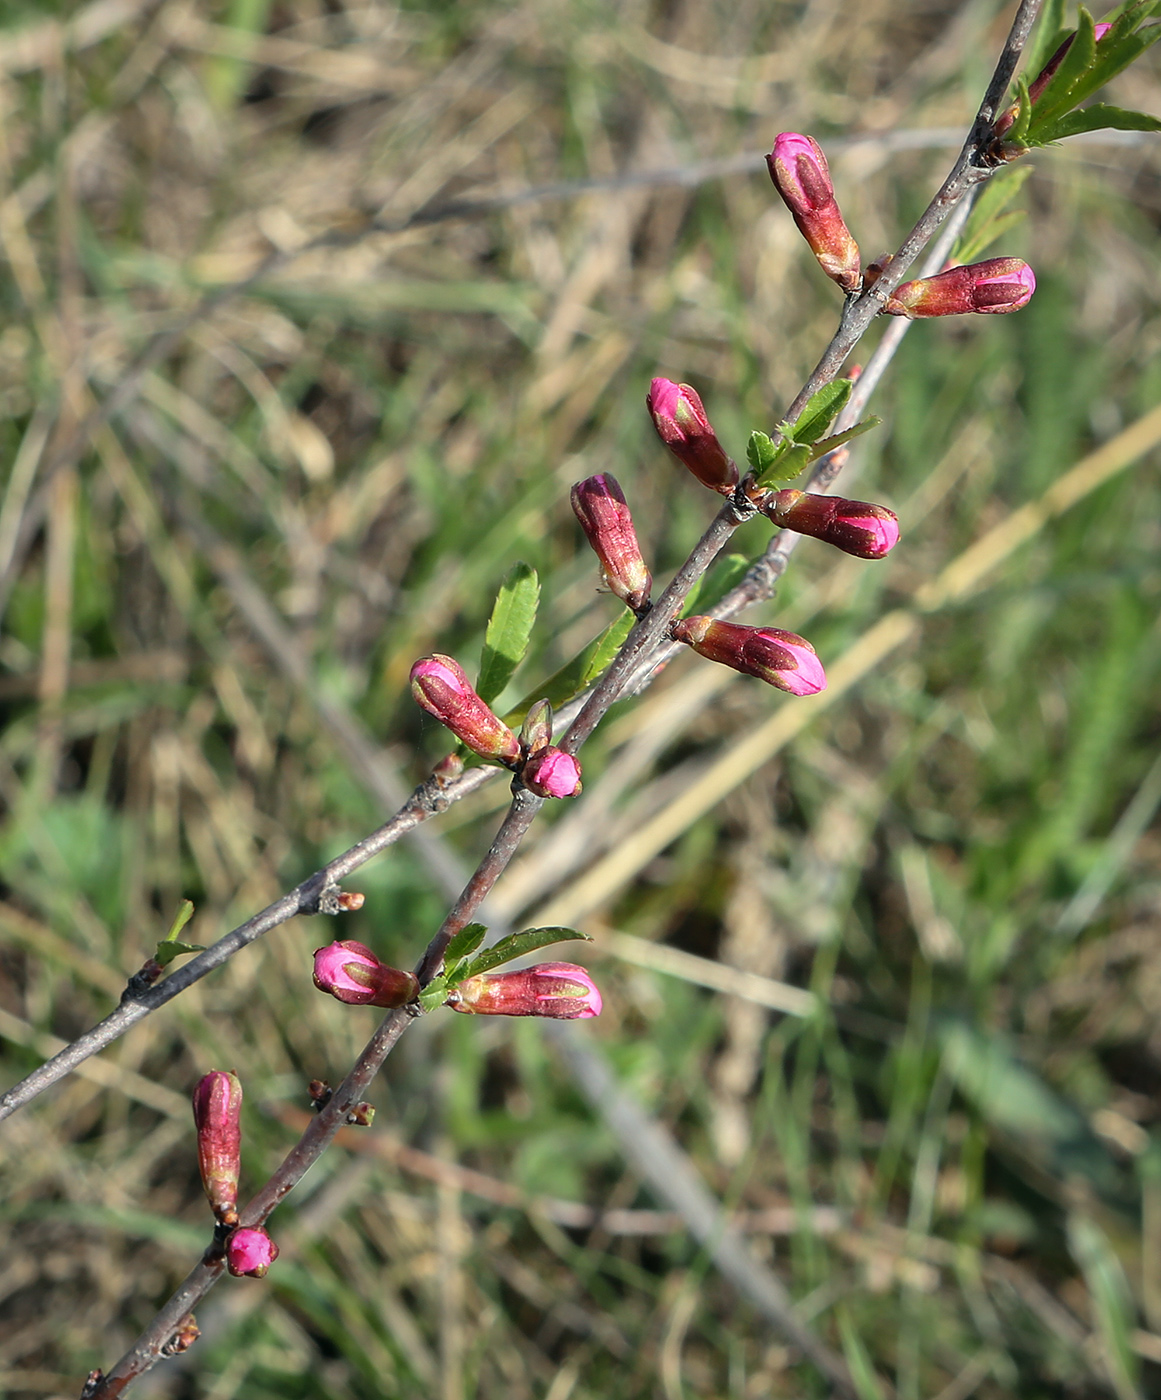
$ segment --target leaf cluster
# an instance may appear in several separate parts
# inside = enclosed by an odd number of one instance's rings
[[[428,984],[420,994],[419,1001],[425,1012],[445,1004],[449,992],[468,978],[494,970],[506,963],[558,942],[575,940],[592,941],[589,936],[570,928],[551,926],[530,929],[508,935],[483,952],[476,954],[487,932],[485,925],[474,923],[465,926],[450,942],[445,957],[445,970]]]
[[[872,416],[839,433],[826,435],[851,396],[854,380],[839,379],[824,385],[813,394],[795,423],[782,422],[774,429],[780,440],[776,441],[764,432],[756,430],[751,433],[747,447],[747,457],[758,486],[796,479],[813,461],[878,425],[882,420]]]
[[[1025,148],[1042,147],[1073,135],[1103,129],[1161,131],[1161,121],[1144,113],[1099,103],[1078,111],[1079,106],[1144,53],[1161,35],[1161,26],[1140,27],[1161,11],[1161,0],[1142,0],[1123,9],[1112,22],[1112,27],[1097,43],[1093,15],[1081,5],[1079,9],[1079,22],[1068,50],[1033,105],[1026,76],[1017,83],[1017,118],[1005,136],[1005,144]],[[1048,49],[1049,56],[1070,38],[1070,31],[1059,31]]]

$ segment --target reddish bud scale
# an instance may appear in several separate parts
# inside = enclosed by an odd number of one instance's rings
[[[888,508],[870,503],[786,489],[774,493],[761,502],[759,508],[774,524],[821,540],[857,557],[870,560],[883,558],[899,540],[898,518]]]
[[[702,484],[725,495],[731,494],[737,485],[739,477],[737,466],[725,453],[709,421],[699,396],[693,387],[658,377],[652,380],[646,403],[660,439]]]
[[[204,1076],[195,1088],[192,1099],[197,1138],[199,1168],[204,1190],[217,1220],[222,1224],[231,1225],[237,1222],[237,1202],[240,1165],[240,1118],[243,1089],[235,1073],[214,1070]]]
[[[235,1230],[226,1242],[226,1258],[228,1271],[235,1277],[247,1276],[261,1278],[265,1276],[270,1266],[278,1257],[280,1250],[263,1229],[246,1227]]]
[[[729,623],[704,616],[692,616],[677,622],[671,630],[674,638],[691,646],[698,654],[742,673],[756,677],[786,692],[801,696],[816,694],[826,688],[825,672],[811,644],[796,634],[776,628],[760,628]]]
[[[648,601],[652,580],[642,556],[626,499],[616,478],[609,474],[598,474],[573,486],[571,494],[572,507],[598,559],[603,578],[609,590],[635,612],[639,612]]]
[[[414,1001],[419,991],[418,981],[412,973],[391,967],[383,963],[363,944],[355,940],[343,940],[315,950],[313,978],[315,987],[347,1005],[370,1005],[382,1008],[398,1007]]]
[[[499,719],[473,689],[463,670],[453,658],[439,653],[415,662],[410,674],[412,693],[418,703],[454,733],[458,739],[479,756],[512,765],[520,758],[519,744],[513,731]]]
[[[920,318],[970,313],[1005,313],[1015,311],[1026,305],[1035,291],[1036,283],[1032,269],[1019,258],[994,258],[975,264],[952,267],[933,276],[902,283],[888,299],[884,307],[886,314]]]
[[[541,750],[529,758],[521,772],[521,779],[526,787],[536,795],[545,798],[565,798],[577,796],[582,792],[581,771],[579,763],[574,757],[555,747],[550,746]]]
[[[766,158],[771,179],[824,272],[847,292],[858,288],[860,277],[860,255],[858,246],[846,226],[836,199],[825,155],[813,138],[796,133],[782,133],[776,138],[772,152]]]
[[[598,989],[585,969],[568,963],[547,963],[504,973],[480,974],[459,984],[450,995],[447,1003],[454,1010],[467,1014],[546,1017],[556,1019],[587,1019],[600,1015],[603,1000]]]

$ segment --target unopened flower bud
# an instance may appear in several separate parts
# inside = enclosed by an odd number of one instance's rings
[[[582,792],[581,771],[579,763],[574,757],[551,745],[531,757],[521,772],[521,779],[526,787],[538,796],[546,798],[564,798],[577,796]]]
[[[766,158],[771,179],[825,273],[847,292],[859,286],[860,256],[858,246],[846,226],[837,203],[825,156],[814,138],[796,133],[782,133],[776,138],[772,152]]]
[[[415,662],[410,674],[412,692],[418,703],[454,733],[459,740],[480,756],[510,764],[520,758],[519,744],[513,731],[496,716],[470,685],[463,670],[453,658],[438,653]]]
[[[651,575],[644,562],[624,494],[616,478],[609,474],[599,474],[573,486],[571,494],[572,507],[598,559],[602,576],[609,590],[635,612],[639,612],[648,600],[652,582]]]
[[[758,507],[774,524],[824,541],[854,556],[865,559],[883,558],[899,540],[899,532],[897,516],[886,507],[870,503],[788,489],[773,492]]]
[[[739,479],[737,466],[724,452],[704,410],[700,397],[692,387],[662,378],[653,378],[646,402],[659,436],[672,453],[706,486],[727,495],[732,493]]]
[[[478,975],[461,982],[450,994],[447,1004],[457,1011],[469,1014],[548,1017],[558,1019],[588,1019],[600,1014],[602,1007],[601,995],[588,973],[581,967],[567,963],[547,963],[515,971]]]
[[[1017,310],[1027,304],[1035,290],[1036,282],[1032,269],[1019,258],[994,258],[979,263],[952,267],[933,276],[902,283],[887,300],[883,310],[888,314],[919,318],[969,313],[1004,313]]]
[[[345,1122],[349,1125],[367,1127],[372,1126],[375,1115],[375,1107],[370,1103],[365,1101],[359,1103],[346,1115]]]
[[[316,950],[314,954],[313,982],[318,989],[349,1005],[371,1005],[383,1008],[399,1007],[413,1001],[418,994],[419,986],[414,974],[385,965],[363,944],[355,940],[342,940]]]
[[[773,627],[761,628],[730,623],[703,616],[691,616],[675,624],[671,630],[674,638],[691,646],[698,654],[745,674],[754,676],[786,692],[800,696],[816,694],[826,688],[825,672],[811,644],[796,634]]]
[[[231,1225],[237,1222],[237,1202],[240,1165],[240,1118],[242,1099],[242,1087],[235,1073],[215,1070],[204,1076],[195,1088],[192,1099],[197,1138],[199,1168],[204,1190],[217,1220],[222,1224]]]
[[[235,1277],[248,1276],[259,1278],[264,1277],[270,1266],[278,1257],[280,1250],[263,1229],[246,1227],[235,1230],[226,1242],[226,1259],[228,1271]]]
[[[1028,94],[1030,104],[1035,105],[1050,80],[1059,68],[1062,61],[1074,43],[1076,34],[1067,37],[1053,54],[1046,65],[1029,85]],[[1019,111],[1019,103],[1014,103],[996,121],[994,131],[997,138],[1003,136],[1016,121]],[[1113,26],[1111,23],[1099,23],[1094,26],[1094,37],[1098,43]]]

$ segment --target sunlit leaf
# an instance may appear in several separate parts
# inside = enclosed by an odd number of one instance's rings
[[[487,628],[479,677],[475,688],[482,699],[489,703],[501,693],[527,652],[537,612],[540,589],[537,572],[526,564],[517,562],[501,585]]]

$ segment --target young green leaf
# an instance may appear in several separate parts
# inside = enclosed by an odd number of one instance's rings
[[[1046,144],[1085,132],[1104,129],[1151,131],[1161,131],[1161,121],[1146,114],[1103,104],[1094,104],[1084,109],[1068,113],[1039,133],[1038,138]]]
[[[168,937],[158,943],[154,957],[156,962],[163,968],[167,966],[179,956],[204,950],[204,945],[190,944]]]
[[[191,919],[195,911],[195,907],[192,901],[184,898],[180,904],[169,929],[165,936],[166,940],[174,940]]]
[[[1070,110],[1081,98],[1079,90],[1082,80],[1093,64],[1096,53],[1095,24],[1090,12],[1080,5],[1078,12],[1078,27],[1074,38],[1056,71],[1042,90],[1035,105],[1031,133],[1034,139],[1038,139],[1040,125]],[[1115,42],[1115,35],[1111,33],[1105,36]]]
[[[611,625],[571,660],[545,681],[540,683],[502,718],[512,727],[520,725],[532,704],[545,697],[556,710],[593,684],[610,664],[637,620],[633,613],[626,609]]]
[[[760,476],[771,467],[778,457],[781,445],[775,444],[769,435],[755,429],[750,435],[746,451],[748,461],[756,476]]]
[[[486,632],[481,665],[476,691],[486,703],[491,703],[504,689],[527,651],[538,607],[540,587],[536,571],[526,564],[517,562],[501,585]]]
[[[853,381],[846,379],[838,379],[824,385],[812,395],[799,417],[789,430],[789,434],[795,444],[812,444],[826,434],[848,400],[853,389]]]
[[[1040,71],[1067,36],[1070,31],[1066,23],[1066,0],[1047,0],[1039,16],[1034,35],[1025,55],[1025,71],[1034,75]]]
[[[486,934],[486,927],[478,923],[470,923],[453,936],[448,945],[444,958],[445,967],[449,967],[473,954],[479,948]]]
[[[1005,143],[1020,146],[1028,145],[1032,110],[1027,80],[1022,74],[1017,81],[1017,117],[1004,138]]]
[[[776,481],[790,481],[799,476],[811,460],[812,444],[804,442],[795,445],[782,453],[768,470],[755,480],[757,485],[764,486]]]
[[[811,447],[809,460],[813,462],[828,453],[880,425],[882,421],[879,417],[872,415],[844,431],[818,441]]]
[[[591,941],[590,936],[569,928],[553,926],[526,930],[508,936],[478,956],[462,971],[457,980],[487,972],[505,963],[555,943],[574,940]]]
[[[429,1012],[444,1004],[448,995],[449,987],[447,978],[439,975],[420,991],[418,999],[420,1005],[425,1012]]]

